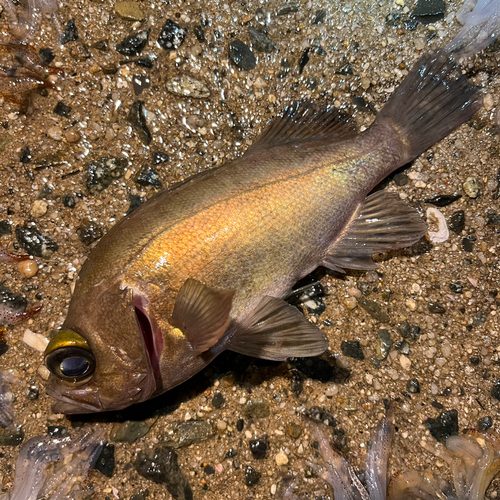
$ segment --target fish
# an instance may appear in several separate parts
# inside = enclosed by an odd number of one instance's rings
[[[53,399],[53,412],[69,414],[118,410],[154,398],[194,376],[224,350],[280,362],[291,357],[320,356],[328,347],[328,338],[297,309],[282,299],[297,281],[320,266],[336,271],[376,269],[372,254],[413,245],[428,230],[417,212],[393,193],[382,190],[371,192],[383,179],[470,119],[482,105],[477,90],[461,73],[452,59],[439,51],[423,55],[389,99],[367,131],[357,132],[351,120],[331,106],[321,107],[311,102],[297,102],[288,107],[282,117],[273,119],[257,141],[240,158],[190,178],[159,193],[117,223],[95,246],[78,274],[68,311],[60,330],[51,339],[43,356],[50,375],[46,391]]]

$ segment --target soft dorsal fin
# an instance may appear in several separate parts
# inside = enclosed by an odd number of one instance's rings
[[[282,116],[274,118],[252,146],[247,150],[246,154],[270,147],[294,142],[310,140],[342,140],[353,136],[357,133],[353,121],[349,121],[349,116],[341,113],[337,108],[330,106],[325,108],[309,101],[294,102],[286,108]]]
[[[194,279],[188,279],[182,286],[178,294],[170,321],[171,325],[181,330],[187,338],[196,354],[204,352],[217,343],[227,329],[231,320],[230,313],[234,291],[222,291],[211,288]]]
[[[342,272],[346,269],[354,269],[365,270],[378,268],[377,264],[372,260],[372,255],[394,249],[407,247],[418,241],[427,232],[427,227],[420,217],[417,211],[401,200],[397,194],[382,190],[368,196],[358,211],[339,237],[331,246],[322,264],[330,269]]]

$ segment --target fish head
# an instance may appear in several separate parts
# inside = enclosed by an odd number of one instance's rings
[[[53,412],[69,414],[91,413],[118,410],[149,399],[157,390],[159,384],[158,377],[152,362],[153,357],[149,355],[144,329],[151,328],[147,323],[147,312],[141,313],[142,301],[128,288],[123,289],[117,286],[107,288],[97,285],[87,293],[75,293],[71,302],[67,317],[62,327],[49,342],[45,352],[45,363],[50,372],[47,393],[55,400],[52,406]]]

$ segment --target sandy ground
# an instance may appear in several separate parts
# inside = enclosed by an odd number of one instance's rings
[[[0,283],[26,295],[31,305],[43,301],[43,312],[27,323],[7,328],[6,340],[10,348],[0,359],[1,369],[14,369],[19,377],[13,409],[28,438],[47,433],[47,425],[73,425],[62,415],[52,415],[39,371],[43,355],[21,341],[26,328],[47,337],[62,324],[76,274],[92,248],[81,243],[76,229],[89,219],[104,232],[127,212],[130,195],[153,196],[155,187],[140,187],[133,179],[143,164],[152,165],[152,152],[167,152],[170,161],[155,166],[164,187],[241,155],[270,119],[292,101],[304,98],[348,107],[362,128],[374,119],[370,110],[353,108],[351,98],[361,96],[378,110],[420,54],[431,44],[443,46],[460,27],[449,15],[461,4],[447,2],[448,18],[428,27],[420,24],[414,32],[384,22],[389,12],[408,18],[405,7],[388,2],[338,1],[301,2],[298,11],[276,17],[280,3],[270,2],[139,2],[148,20],[134,23],[118,17],[110,0],[66,0],[59,12],[63,25],[74,17],[80,40],[89,48],[89,58],[75,61],[68,47],[58,50],[52,25],[45,21],[39,38],[32,40],[34,47],[54,47],[55,63],[67,73],[56,89],[35,97],[33,114],[23,117],[11,103],[1,105],[2,137],[9,137],[0,164],[0,220],[9,220],[15,227],[34,220],[38,229],[58,243],[59,248],[48,260],[40,259],[38,275],[24,280],[16,268],[1,264]],[[423,422],[445,410],[457,409],[460,430],[476,427],[479,417],[491,416],[495,427],[499,425],[499,402],[489,394],[500,373],[500,337],[497,317],[499,280],[499,226],[487,225],[488,211],[498,210],[497,172],[500,166],[498,137],[498,52],[487,52],[466,62],[466,71],[486,97],[486,106],[472,120],[412,163],[405,186],[389,181],[386,187],[425,212],[429,205],[422,202],[439,194],[463,196],[457,202],[439,209],[447,219],[457,210],[465,211],[465,227],[460,236],[453,232],[445,243],[418,246],[383,258],[379,272],[351,273],[344,277],[321,274],[326,309],[319,317],[311,316],[330,339],[329,364],[351,370],[348,378],[323,382],[303,376],[303,390],[296,396],[297,375],[292,365],[260,362],[225,356],[187,384],[147,406],[135,417],[143,419],[161,407],[163,415],[150,418],[151,431],[133,444],[116,443],[116,469],[111,479],[94,470],[89,479],[96,491],[95,498],[128,498],[142,490],[149,490],[149,498],[171,498],[164,487],[140,477],[131,465],[139,450],[148,451],[164,441],[169,423],[187,420],[204,420],[214,427],[214,437],[177,451],[181,469],[189,481],[196,499],[271,499],[283,476],[294,474],[302,491],[325,499],[333,496],[321,479],[308,477],[306,470],[315,453],[304,410],[318,405],[334,416],[345,433],[344,450],[355,465],[362,465],[369,434],[384,411],[384,400],[393,400],[398,431],[394,447],[393,467],[433,468],[446,475],[446,468],[419,447],[420,439],[431,439]],[[270,54],[259,53],[256,69],[241,72],[228,59],[228,44],[236,37],[249,44],[248,26],[262,27],[254,18],[258,8],[272,15],[267,30],[277,49]],[[104,156],[128,158],[126,174],[99,194],[89,195],[85,185],[88,163]],[[142,54],[155,57],[153,70],[131,63],[115,66],[126,58],[113,49],[131,32],[151,27],[150,41]],[[395,347],[378,368],[371,361],[377,354],[378,330],[386,328],[395,344],[403,340],[397,328],[403,320],[422,329],[418,340],[408,339],[411,352],[405,359]],[[196,100],[167,93],[165,81],[179,74],[190,74],[208,84],[210,97]],[[125,118],[135,100],[143,100],[153,141],[145,147]],[[174,52],[156,46],[159,33],[168,18],[189,29],[184,43]],[[19,447],[0,447],[0,489],[10,490]],[[380,323],[348,298],[362,298],[361,288],[389,315],[388,323]],[[361,361],[340,355],[342,340],[359,340],[366,358]],[[269,418],[244,417],[246,402],[264,400],[269,404]],[[267,457],[257,461],[250,452],[249,440],[268,434]],[[44,186],[51,186],[46,214],[36,217],[31,212]],[[133,75],[148,75],[152,85],[136,97],[132,86]],[[475,200],[466,195],[462,185],[471,176],[477,180],[481,192]],[[87,425],[111,426],[110,421],[134,417],[134,411],[124,415],[98,417]],[[246,466],[251,466],[262,475],[256,486],[245,486]],[[193,31],[202,14],[206,21],[204,42],[198,41]],[[67,118],[52,112],[59,100],[73,109]],[[299,75],[298,62],[305,48],[310,47],[309,61]],[[19,160],[22,147],[31,148],[32,162],[23,165]],[[408,394],[407,380],[419,379],[421,393]],[[65,208],[61,197],[76,193],[76,208]],[[14,249],[15,234],[2,236],[0,245]],[[215,391],[221,391],[225,401],[218,409],[211,404]],[[110,43],[107,53],[90,47],[103,39]],[[322,24],[310,24],[319,9],[327,12]],[[39,388],[39,399],[29,399],[27,393],[31,384]],[[288,456],[288,465],[277,465],[276,457],[281,450]],[[445,308],[443,315],[429,312],[431,302]],[[289,60],[290,72],[281,79],[283,58]],[[462,238],[473,240],[472,252],[464,251]],[[337,74],[346,63],[350,63],[353,75]],[[489,489],[489,498],[497,498],[498,480]],[[449,286],[459,280],[463,293],[454,293]],[[114,65],[118,71],[110,75],[101,71]],[[75,131],[81,136],[78,142],[69,142]],[[238,419],[244,418],[244,430],[237,429]],[[236,457],[225,457],[231,448],[237,452]],[[318,82],[312,91],[311,77]],[[295,434],[289,424],[299,426]],[[167,406],[181,400],[180,406]]]

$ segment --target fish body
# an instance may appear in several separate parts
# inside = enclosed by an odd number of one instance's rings
[[[100,241],[81,269],[63,328],[46,349],[46,363],[53,374],[47,391],[56,398],[55,411],[78,413],[119,409],[164,392],[196,374],[225,348],[263,358],[282,360],[292,356],[314,356],[328,348],[324,334],[281,299],[295,282],[322,264],[334,270],[375,268],[371,254],[412,244],[426,232],[418,215],[395,196],[381,191],[367,196],[380,181],[472,116],[478,107],[475,91],[463,77],[451,76],[456,68],[445,56],[429,55],[412,71],[369,129],[359,134],[332,108],[322,110],[309,103],[296,104],[286,111],[284,117],[273,121],[263,135],[241,158],[201,174],[160,193],[115,225]],[[400,117],[401,99],[407,99],[408,116]]]

